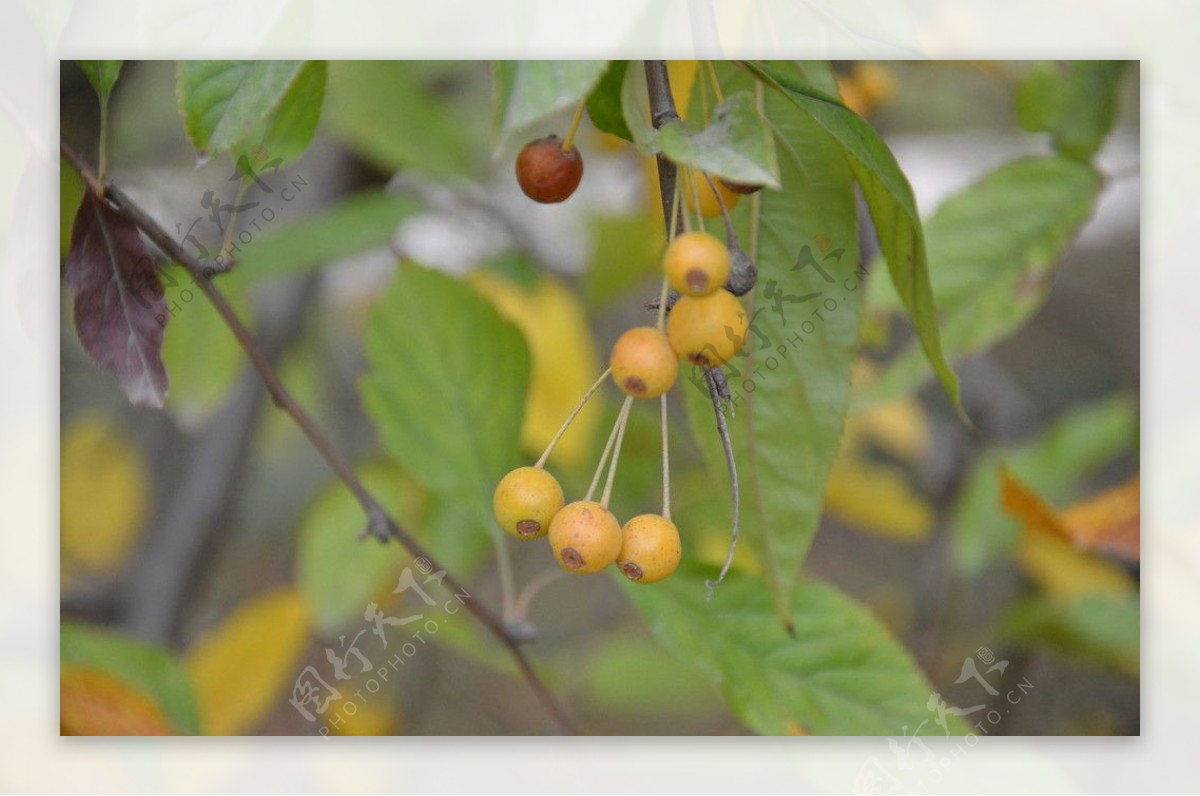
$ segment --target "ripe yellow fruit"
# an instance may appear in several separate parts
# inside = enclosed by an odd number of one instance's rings
[[[626,331],[615,344],[610,359],[613,380],[622,391],[637,398],[656,398],[668,391],[676,380],[678,372],[678,358],[665,335],[654,327],[636,327]]]
[[[522,539],[534,539],[546,535],[552,519],[562,509],[564,502],[563,490],[555,477],[543,469],[529,466],[515,469],[503,477],[494,492],[493,505],[495,517],[505,532]]]
[[[674,523],[659,515],[648,514],[635,517],[628,521],[622,529],[622,545],[617,560],[618,567],[629,580],[640,583],[654,583],[669,577],[677,568],[680,562],[682,550],[678,530]]]
[[[718,238],[704,231],[694,231],[678,235],[667,248],[663,261],[664,269],[670,286],[682,294],[692,296],[707,295],[721,288],[728,280],[731,269],[731,258],[728,247]]]
[[[702,171],[689,168],[687,172],[689,180],[682,187],[687,208],[690,212],[695,213],[697,206],[697,194],[699,201],[699,212],[703,218],[715,218],[721,216],[721,203],[709,182]],[[729,189],[717,179],[713,179],[725,208],[731,212],[741,198],[741,194]]]
[[[730,359],[741,349],[749,327],[749,320],[738,298],[723,289],[703,297],[681,296],[669,313],[667,327],[669,341],[677,355],[695,364],[708,368],[723,364]]]
[[[549,541],[556,559],[565,570],[578,574],[589,574],[603,570],[615,561],[621,549],[622,539],[620,524],[608,509],[598,503],[590,501],[576,501],[566,506],[554,516],[549,528]]]

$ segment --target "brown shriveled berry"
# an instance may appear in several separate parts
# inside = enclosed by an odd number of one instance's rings
[[[670,576],[678,567],[681,557],[681,544],[678,530],[672,521],[660,515],[647,514],[631,518],[622,529],[622,545],[617,560],[618,567],[629,580],[645,584],[658,582]]]
[[[723,289],[702,297],[681,296],[672,308],[667,321],[668,339],[677,355],[695,364],[708,368],[723,364],[734,356],[741,348],[748,331],[749,323],[746,313],[737,297]]]
[[[570,197],[580,183],[583,172],[583,160],[577,148],[573,146],[568,150],[563,149],[561,140],[552,133],[544,138],[532,141],[523,148],[516,159],[516,176],[522,190],[529,198],[541,203],[559,203]]]
[[[522,539],[535,539],[546,535],[552,519],[564,505],[564,494],[557,480],[544,469],[532,467],[521,467],[510,472],[501,479],[494,493],[493,504],[495,517],[505,532]]]
[[[556,514],[550,524],[549,541],[556,560],[567,571],[578,574],[588,574],[600,571],[612,564],[621,550],[621,528],[615,517],[601,504],[590,501],[577,501],[567,505]]]
[[[678,359],[665,335],[654,327],[636,327],[626,331],[615,344],[610,359],[613,380],[622,391],[637,398],[657,398],[669,390],[676,380],[678,372]]]

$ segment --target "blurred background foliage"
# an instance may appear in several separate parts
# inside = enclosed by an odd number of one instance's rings
[[[986,62],[837,62],[840,96],[884,135],[914,187],[927,227],[934,292],[973,428],[964,428],[915,345],[886,279],[870,279],[851,407],[801,588],[812,592],[809,640],[840,599],[824,582],[859,601],[907,647],[937,693],[958,703],[965,658],[1009,660],[1005,683],[1025,678],[1036,687],[991,734],[1136,734],[1139,730],[1139,570],[1119,541],[1137,530],[1139,335],[1138,103],[1136,66],[1128,67],[1113,101],[1115,128],[1095,161],[1100,175],[1050,153],[1049,138],[1023,129],[1054,129],[1059,151],[1090,157],[1088,133],[1030,110],[1055,106],[1076,120],[1096,103],[1058,93],[1053,64]],[[490,536],[490,511],[443,488],[485,451],[510,450],[511,465],[534,459],[602,367],[602,358],[622,329],[648,321],[643,302],[657,294],[662,228],[653,160],[586,123],[580,139],[587,172],[577,195],[561,206],[537,206],[521,197],[510,167],[521,136],[496,139],[493,68],[476,62],[329,62],[319,125],[307,153],[263,179],[292,189],[270,222],[243,217],[238,268],[218,282],[252,325],[298,400],[325,424],[380,500],[470,585],[473,598],[499,605],[502,575],[495,544],[508,545],[515,583],[539,585],[520,610],[539,633],[533,652],[550,682],[589,731],[614,734],[779,732],[788,719],[755,713],[713,685],[723,677],[773,677],[765,657],[724,672],[739,655],[668,626],[654,628],[675,650],[668,654],[635,606],[667,600],[675,617],[703,608],[697,567],[719,565],[726,552],[729,510],[723,470],[710,475],[680,410],[672,418],[674,509],[687,552],[680,576],[653,596],[607,576],[558,580],[548,550]],[[296,428],[272,408],[232,336],[177,266],[164,272],[174,312],[163,352],[172,382],[165,413],[129,407],[117,385],[94,369],[77,341],[63,290],[61,393],[62,728],[65,733],[311,734],[319,730],[288,703],[295,679],[361,628],[368,603],[393,616],[413,609],[413,597],[391,591],[410,559],[395,548],[356,540],[362,513]],[[342,734],[538,733],[547,720],[502,653],[465,614],[444,617],[429,643],[331,732]],[[228,156],[199,165],[178,114],[172,62],[126,62],[110,101],[109,172],[167,227],[185,236],[210,189],[231,202],[237,179]],[[661,474],[657,413],[632,413],[612,507],[619,518],[657,508]],[[549,460],[569,495],[583,492],[620,402],[608,388],[585,410]],[[63,137],[93,152],[100,119],[85,73],[64,61],[60,112]],[[64,253],[83,183],[64,164],[61,185]],[[765,563],[744,543],[726,590],[739,593]],[[695,61],[670,64],[681,107],[698,77]],[[468,318],[483,348],[440,346]],[[538,125],[534,136],[568,127],[570,109]],[[477,423],[455,423],[460,401],[471,404]],[[371,675],[359,672],[338,687],[353,694]],[[244,200],[267,203],[264,188],[251,186]],[[984,189],[955,196],[985,175]],[[863,262],[876,250],[864,235]]]

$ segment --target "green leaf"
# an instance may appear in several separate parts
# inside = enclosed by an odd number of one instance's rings
[[[349,197],[310,216],[279,221],[243,248],[239,266],[230,276],[237,279],[257,280],[302,272],[375,247],[388,245],[401,222],[421,207],[420,201],[412,196],[391,194],[381,190],[369,190]]]
[[[107,104],[111,92],[118,79],[123,64],[122,60],[92,61],[79,60],[78,64],[95,90],[102,105]]]
[[[1065,505],[1074,497],[1084,479],[1094,470],[1124,452],[1136,449],[1138,418],[1135,404],[1126,397],[1118,395],[1072,411],[1058,420],[1034,441],[998,447],[986,453],[975,466],[951,509],[950,521],[952,558],[956,570],[967,577],[977,575],[988,566],[1012,552],[1020,531],[1020,523],[1001,510],[999,475],[1001,466],[1006,467],[1023,482],[1036,485],[1039,493],[1051,504]]]
[[[678,722],[681,717],[724,712],[720,699],[709,680],[694,667],[681,667],[675,659],[662,654],[661,646],[644,633],[635,634],[623,627],[594,645],[595,652],[584,669],[583,695],[586,700],[606,713],[624,713],[638,716],[647,722]]]
[[[789,595],[819,524],[826,480],[840,444],[857,342],[862,290],[856,268],[858,253],[853,178],[836,141],[807,115],[775,93],[764,96],[766,115],[781,132],[780,163],[782,190],[759,193],[758,250],[753,252],[759,271],[746,356],[725,365],[737,413],[728,420],[740,476],[742,538],[766,569],[781,622],[789,621]],[[726,467],[703,374],[689,366],[681,372],[690,422],[712,474],[726,490]],[[752,202],[742,202],[733,213],[742,244],[754,239]],[[722,64],[726,95],[750,84],[749,76]]]
[[[483,130],[476,141],[471,130],[484,125],[463,124],[450,99],[431,88],[435,79],[461,80],[461,66],[440,63],[443,69],[433,74],[422,73],[420,65],[410,61],[333,61],[330,65],[328,100],[325,115],[330,133],[344,145],[371,164],[390,173],[404,168],[439,176],[471,175],[479,170]]]
[[[709,603],[705,598],[702,572],[682,568],[671,579],[650,587],[627,583],[627,593],[647,618],[654,635],[685,665],[696,666],[721,689],[734,713],[753,731],[771,736],[803,731],[823,735],[944,735],[927,706],[932,689],[908,653],[868,611],[830,586],[807,580],[798,584],[791,616],[796,635],[784,632],[758,579],[732,572]],[[950,731],[960,735],[966,729],[954,716],[947,716]]]
[[[924,351],[952,402],[965,419],[957,376],[947,362],[942,350],[922,228],[911,186],[886,144],[870,125],[832,96],[785,72],[777,64],[752,63],[748,67],[769,86],[779,91],[838,141],[859,184],[875,225],[876,231],[893,283],[913,323]]]
[[[934,296],[941,315],[942,338],[947,356],[954,359],[983,351],[1017,330],[1043,304],[1051,285],[1054,267],[1085,220],[1090,216],[1102,186],[1101,177],[1089,166],[1060,156],[1025,157],[999,167],[944,202],[925,224]],[[877,381],[864,391],[862,402],[886,400],[918,387],[928,373],[920,351],[915,344],[900,352]],[[892,287],[877,280],[871,284],[870,309],[896,309],[900,304]]]
[[[1041,597],[1027,599],[1014,605],[1005,615],[1001,627],[1002,638],[1020,643],[1045,645],[1088,661],[1100,661],[1136,679],[1140,671],[1140,601],[1136,595],[1089,594],[1073,599]]]
[[[173,386],[167,396],[166,408],[186,426],[194,428],[228,398],[230,389],[246,364],[244,352],[237,340],[213,305],[205,298],[189,273],[173,263],[162,272],[166,305],[173,313],[166,327],[162,355]],[[222,277],[218,285],[243,321],[253,323],[253,314],[245,287],[245,280]]]
[[[273,112],[260,122],[245,140],[232,149],[240,168],[254,168],[249,164],[279,160],[284,163],[293,161],[305,151],[315,132],[321,113],[326,81],[326,61],[306,61]],[[250,179],[254,175],[244,172],[243,179]]]
[[[386,451],[426,486],[446,499],[456,499],[473,509],[476,522],[499,533],[491,514],[491,495],[499,478],[516,463],[531,360],[521,333],[470,287],[447,275],[415,265],[401,266],[395,279],[372,312],[368,322],[365,344],[370,370],[360,386],[365,406],[378,428]]]
[[[1015,98],[1018,121],[1028,132],[1050,132],[1055,149],[1062,154],[1083,161],[1089,161],[1100,148],[1115,122],[1117,108],[1117,89],[1129,62],[1112,60],[1098,61],[1041,61],[1020,81]]]
[[[672,122],[660,129],[658,142],[662,154],[678,164],[690,166],[734,182],[778,188],[780,184],[779,173],[771,131],[757,111],[753,91],[745,90],[731,94],[715,110],[704,130],[692,131],[681,121]]]
[[[514,64],[504,66],[497,81],[497,108],[500,115],[499,142],[502,147],[510,136],[554,113],[577,105],[597,85],[608,66],[608,61],[566,60],[548,61],[519,61]]]
[[[596,128],[630,142],[634,141],[625,120],[621,103],[621,94],[625,76],[630,64],[627,60],[611,61],[605,73],[587,99],[587,109],[589,117]]]
[[[60,663],[85,666],[105,672],[150,697],[161,709],[175,730],[181,734],[198,734],[199,728],[196,701],[182,666],[165,650],[115,633],[72,622],[63,622],[60,631]]]
[[[658,132],[653,126],[649,116],[649,106],[645,75],[644,61],[633,61],[626,71],[621,91],[621,101],[622,113],[633,142],[643,156],[652,156],[658,153]]]
[[[319,492],[303,515],[297,533],[296,585],[308,602],[315,627],[324,638],[332,638],[352,625],[361,622],[367,605],[392,586],[405,561],[399,547],[389,544],[381,544],[372,538],[360,539],[359,532],[365,523],[362,509],[353,494],[339,481],[333,481]],[[357,473],[367,488],[390,514],[406,527],[420,526],[425,510],[425,496],[394,464],[374,462],[357,468]]]
[[[177,75],[177,92],[186,133],[198,152],[201,160],[227,152],[246,141],[251,135],[277,108],[304,67],[305,61],[179,61]]]

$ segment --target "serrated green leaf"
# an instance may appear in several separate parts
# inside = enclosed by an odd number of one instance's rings
[[[869,124],[831,95],[813,87],[797,76],[788,74],[777,64],[749,63],[748,67],[768,85],[784,95],[838,141],[859,185],[874,222],[877,236],[896,290],[914,325],[923,350],[954,405],[964,417],[958,379],[943,354],[936,308],[932,292],[923,231],[910,184],[884,141]]]
[[[60,663],[86,666],[106,673],[126,683],[152,699],[161,709],[175,730],[181,734],[195,734],[199,732],[198,713],[194,694],[181,664],[163,649],[109,631],[65,621],[60,628]]]
[[[622,86],[630,64],[628,60],[616,60],[611,62],[601,79],[589,95],[587,101],[587,109],[589,117],[596,128],[630,142],[634,141],[632,135],[625,121],[621,101]]]
[[[120,60],[97,60],[91,61],[79,60],[78,64],[95,90],[102,105],[106,104],[113,88],[119,77],[120,71],[124,62]]]
[[[304,67],[305,61],[179,61],[177,73],[177,92],[186,133],[202,159],[222,154],[243,143],[276,109]]]
[[[262,120],[243,142],[233,147],[233,153],[243,174],[243,179],[253,179],[255,175],[251,172],[271,162],[273,167],[293,161],[303,153],[311,141],[320,119],[326,84],[326,62],[322,60],[304,62],[303,66],[276,106],[275,110]]]
[[[985,350],[1018,329],[1043,303],[1049,291],[1053,268],[1084,221],[1090,216],[1102,186],[1101,178],[1091,167],[1061,156],[1025,157],[999,167],[942,204],[925,224],[934,295],[941,317],[941,335],[946,354],[951,360]],[[863,392],[862,402],[884,401],[917,387],[928,374],[921,352],[915,344],[898,354],[878,380]],[[892,286],[877,280],[871,284],[870,308],[890,311],[900,305]]]
[[[1059,419],[1034,441],[998,447],[985,454],[975,466],[951,509],[950,522],[952,557],[955,570],[971,577],[1011,552],[1020,532],[1020,523],[1001,510],[999,472],[1004,466],[1024,482],[1036,485],[1039,493],[1049,502],[1059,504],[1070,501],[1083,480],[1096,468],[1110,461],[1124,451],[1135,449],[1138,420],[1135,404],[1123,395],[1113,397],[1076,409]]]
[[[1066,156],[1085,161],[1090,160],[1100,148],[1115,122],[1117,107],[1117,89],[1129,62],[1112,60],[1098,61],[1041,61],[1022,79],[1015,95],[1015,102],[1019,123],[1028,131],[1050,133],[1056,150]]]
[[[500,94],[497,106],[503,108],[499,130],[499,141],[502,146],[509,137],[551,114],[571,107],[583,100],[598,83],[608,66],[608,61],[584,60],[518,61],[504,72],[505,79],[497,81],[497,89],[502,92],[507,88],[507,95]]]
[[[379,432],[386,450],[406,469],[433,491],[448,499],[457,499],[472,508],[477,525],[499,532],[491,515],[491,496],[497,482],[516,462],[531,359],[521,333],[470,287],[447,275],[415,265],[401,266],[394,280],[371,313],[364,342],[370,369],[361,386],[364,403]]]
[[[795,637],[783,631],[759,579],[732,572],[709,603],[705,598],[704,577],[713,573],[681,568],[671,579],[650,587],[627,583],[626,592],[647,618],[654,635],[686,665],[696,666],[720,688],[734,713],[753,731],[769,736],[805,732],[823,735],[944,735],[928,705],[932,689],[907,652],[868,611],[830,586],[807,580],[798,583],[791,616]],[[950,731],[961,735],[966,729],[954,716],[947,716]]]
[[[441,72],[428,77],[419,71],[418,64],[408,61],[334,61],[330,64],[327,108],[325,115],[329,132],[345,146],[372,165],[389,172],[404,168],[438,176],[470,175],[478,171],[480,164],[479,150],[486,133],[480,125],[463,124],[446,97],[438,95],[430,86],[430,80],[444,76]],[[456,78],[458,65],[441,64],[447,78]],[[472,132],[480,127],[478,142]]]
[[[781,622],[790,616],[788,599],[819,523],[826,479],[838,452],[850,389],[851,367],[856,352],[862,291],[856,269],[858,254],[853,178],[836,141],[782,95],[764,95],[765,113],[780,132],[780,166],[782,190],[761,192],[756,262],[759,270],[752,325],[745,347],[749,354],[725,366],[735,398],[736,415],[728,420],[740,476],[742,543],[749,545],[767,572]],[[698,369],[687,367],[680,372],[690,422],[713,477],[725,484],[726,465],[704,379]],[[742,244],[757,237],[751,232],[753,202],[742,202],[733,213]],[[750,77],[723,64],[719,68],[727,94],[748,86]]]
[[[757,111],[753,91],[745,90],[731,94],[714,110],[711,118],[702,131],[692,131],[681,121],[671,122],[660,129],[658,142],[662,154],[678,164],[690,166],[733,182],[779,188],[779,170],[771,131]]]

